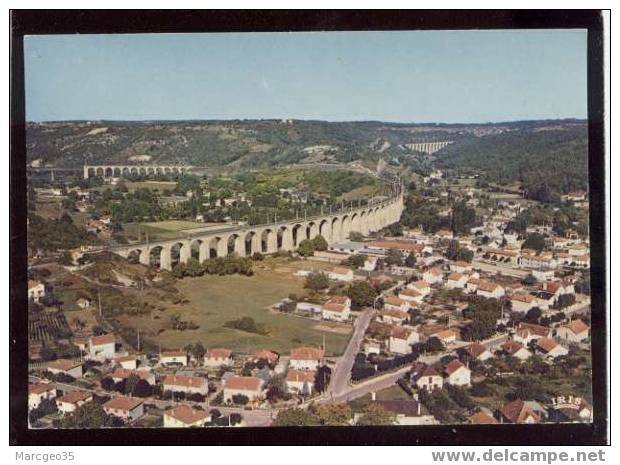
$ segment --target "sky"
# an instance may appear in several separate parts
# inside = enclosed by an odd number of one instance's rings
[[[28,121],[92,120],[264,119],[279,118],[349,121],[372,120],[413,123],[480,123],[532,119],[587,118],[587,30],[513,30],[509,31],[451,31],[161,34],[28,36],[24,39],[26,115]]]

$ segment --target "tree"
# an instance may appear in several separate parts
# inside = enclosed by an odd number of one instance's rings
[[[463,329],[463,339],[471,341],[486,339],[496,332],[497,321],[501,315],[500,302],[496,299],[487,299],[483,297],[476,297],[463,312],[463,316],[472,320],[470,324]]]
[[[542,312],[540,308],[538,307],[532,307],[527,313],[525,317],[525,320],[532,323],[537,323],[540,319],[542,316]]]
[[[357,231],[353,231],[349,233],[349,240],[356,242],[363,241],[364,237],[364,235]]]
[[[330,383],[332,371],[327,365],[320,366],[315,375],[314,387],[317,392],[321,393],[325,391]]]
[[[459,244],[457,240],[452,239],[451,241],[450,239],[448,246],[446,250],[446,258],[453,261],[457,259],[459,248]]]
[[[106,377],[102,379],[100,383],[102,388],[107,391],[111,391],[115,389],[115,384],[114,380],[110,377]]]
[[[385,261],[386,264],[390,266],[401,266],[403,263],[403,252],[398,249],[389,249],[386,256]]]
[[[365,281],[360,281],[352,283],[348,288],[347,293],[348,297],[351,298],[352,308],[356,310],[373,305],[374,301],[378,294],[375,288]]]
[[[133,389],[132,394],[133,396],[143,398],[151,396],[153,392],[152,386],[144,379],[140,379],[136,384]]]
[[[344,403],[342,404],[326,404],[319,407],[316,413],[321,423],[322,424],[328,426],[348,426],[352,417],[352,409],[348,404]]]
[[[134,391],[136,386],[140,380],[140,379],[137,375],[133,374],[130,375],[130,376],[126,378],[124,388],[124,393],[127,395],[132,395]]]
[[[329,287],[329,281],[328,277],[325,273],[321,272],[314,272],[307,275],[307,276],[303,287],[314,291],[318,291],[326,289]]]
[[[314,255],[315,248],[311,240],[307,239],[305,239],[300,242],[298,247],[297,252],[300,256],[306,257]]]
[[[242,394],[232,395],[232,401],[234,404],[241,405],[245,405],[249,402],[249,398],[246,396]]]
[[[351,255],[344,260],[343,260],[342,264],[346,266],[353,267],[351,268],[357,269],[364,266],[367,258],[367,256],[363,254],[354,254],[356,255]]]
[[[451,223],[451,228],[454,235],[467,234],[471,228],[475,225],[476,219],[476,214],[474,209],[467,206],[465,200],[455,203],[452,208]]]
[[[433,353],[434,352],[439,352],[444,350],[445,348],[443,344],[439,338],[435,337],[430,337],[426,342],[424,347],[425,351]]]
[[[528,235],[522,245],[522,249],[531,249],[540,252],[545,249],[546,245],[544,236],[538,233],[533,233]]]
[[[365,406],[362,411],[359,420],[357,421],[357,425],[365,426],[384,425],[390,425],[394,424],[396,417],[394,413],[388,411],[379,405],[372,403]]]
[[[417,260],[415,254],[412,252],[410,252],[406,258],[404,263],[406,267],[413,268],[415,265]]]
[[[112,420],[105,412],[102,406],[98,402],[90,401],[76,408],[72,415],[64,417],[61,421],[61,427],[66,428],[83,429],[100,428],[112,426]]]
[[[315,251],[324,251],[328,249],[328,244],[326,240],[322,235],[319,235],[312,239],[312,243],[314,247]]]
[[[291,408],[289,409],[280,410],[274,422],[274,426],[316,426],[320,425],[320,421],[317,415],[300,408]]]

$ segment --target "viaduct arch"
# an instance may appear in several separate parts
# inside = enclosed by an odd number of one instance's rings
[[[167,174],[182,173],[189,171],[192,167],[188,166],[170,165],[83,165],[83,175],[84,179],[97,176],[105,178],[114,177],[126,177],[132,175]]]

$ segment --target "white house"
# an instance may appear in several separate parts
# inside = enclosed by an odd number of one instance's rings
[[[91,303],[89,299],[82,297],[81,297],[76,300],[76,304],[79,308],[84,309],[89,308]]]
[[[435,267],[424,272],[422,276],[422,279],[429,284],[441,283],[443,280],[443,274],[441,270]]]
[[[228,349],[222,348],[214,348],[212,349],[208,349],[204,357],[204,366],[211,368],[219,368],[223,366],[231,366],[233,362],[232,355],[232,351]]]
[[[408,284],[407,287],[408,289],[412,289],[418,292],[423,296],[430,294],[432,290],[430,286],[426,281],[422,280],[417,280],[419,281],[414,281]]]
[[[472,271],[472,266],[470,263],[463,261],[454,261],[456,262],[450,264],[450,271],[463,274]]]
[[[46,399],[51,400],[57,397],[57,393],[56,389],[53,384],[45,383],[37,383],[35,384],[29,384],[28,389],[28,406],[29,410],[37,408],[40,404],[42,400]]]
[[[254,401],[260,399],[262,395],[262,389],[264,384],[263,380],[257,377],[247,376],[232,376],[224,381],[223,398],[224,402],[232,402],[233,397],[239,395],[246,396],[250,401]]]
[[[130,370],[134,370],[138,368],[139,362],[140,361],[139,357],[132,355],[125,356],[117,357],[114,359],[114,363],[122,368]]]
[[[443,377],[436,371],[434,367],[421,364],[414,368],[414,373],[413,375],[416,387],[419,389],[424,389],[429,391],[433,391],[435,389],[443,389]]]
[[[114,334],[104,334],[106,335],[92,336],[89,340],[89,354],[91,358],[101,361],[108,359],[110,360],[114,358],[115,352],[115,345],[116,343]]]
[[[395,296],[389,296],[384,299],[384,304],[383,308],[387,310],[396,310],[404,312],[407,312],[411,307],[410,303],[403,299]]]
[[[123,396],[117,396],[104,403],[103,406],[104,411],[109,415],[113,415],[127,421],[132,421],[144,416],[144,409],[142,400]]]
[[[64,415],[69,414],[74,412],[76,408],[92,400],[93,396],[91,393],[83,391],[76,390],[74,391],[70,391],[60,398],[56,398],[57,409]]]
[[[563,356],[567,355],[569,351],[564,347],[554,340],[549,338],[540,338],[536,340],[535,345],[536,351],[540,353],[545,357],[551,359],[555,359],[556,357]]]
[[[523,313],[527,313],[530,309],[536,306],[537,302],[535,297],[530,294],[522,293],[515,293],[510,297],[511,307],[512,311]]]
[[[392,413],[395,417],[395,425],[411,426],[424,425],[432,425],[439,424],[435,417],[426,410],[418,400],[386,400],[380,401],[378,400],[371,403],[380,406],[385,410]],[[354,415],[354,424],[358,421],[361,416],[361,412]]]
[[[326,320],[337,321],[348,321],[350,314],[351,299],[345,296],[334,296],[323,305],[322,312],[322,318]]]
[[[209,391],[208,383],[208,379],[203,377],[179,375],[169,375],[165,377],[163,385],[164,391],[181,392],[188,394],[196,394],[207,395]]]
[[[354,277],[354,273],[352,269],[344,267],[335,267],[328,273],[328,277],[333,280],[348,282],[353,281]]]
[[[529,323],[525,323],[521,322],[517,327],[515,334],[513,336],[514,340],[523,344],[528,345],[532,340],[536,340],[542,338],[549,338],[551,334],[550,328],[543,326],[535,324]]]
[[[484,362],[489,359],[493,358],[493,355],[486,346],[479,342],[475,342],[470,345],[464,348],[464,350],[468,356],[472,359],[482,362]]]
[[[148,370],[136,370],[121,368],[117,368],[110,376],[116,384],[117,383],[127,379],[132,376],[135,376],[147,382],[152,386],[156,384],[156,379],[154,373]]]
[[[164,412],[164,428],[179,428],[202,427],[211,421],[211,415],[206,411],[193,408],[188,405],[180,405],[176,407],[169,409]]]
[[[471,382],[471,371],[457,359],[450,361],[446,366],[445,371],[446,377],[445,382],[452,385],[457,386],[470,386]]]
[[[464,289],[466,286],[469,279],[467,275],[456,272],[451,272],[448,276],[446,284],[446,287],[450,289],[456,289],[454,288]]]
[[[388,342],[388,351],[398,354],[407,354],[411,353],[411,345],[420,342],[419,334],[411,328],[400,326],[393,326],[391,329],[390,336]]]
[[[45,285],[41,282],[37,280],[28,280],[28,299],[38,303],[40,299],[45,296]]]
[[[74,378],[81,378],[83,374],[83,368],[82,363],[71,360],[65,359],[59,359],[49,363],[47,368],[51,373],[56,374],[62,373],[66,375],[72,376]]]
[[[314,389],[314,385],[316,372],[303,370],[288,370],[285,382],[289,391],[305,395],[311,395]]]
[[[522,361],[527,360],[532,354],[524,345],[519,342],[513,340],[509,340],[504,343],[501,346],[502,351],[508,356],[514,357]]]
[[[418,303],[416,304],[422,303],[424,296],[418,290],[411,288],[407,287],[399,292],[398,297],[400,299],[409,302]]]
[[[317,369],[322,362],[324,357],[324,350],[311,347],[299,347],[301,348],[292,349],[290,359],[290,368],[296,370],[308,370],[313,371]]]
[[[499,298],[503,296],[505,292],[503,287],[495,283],[484,281],[480,281],[478,285],[477,291],[477,295],[487,298]]]
[[[581,319],[576,319],[565,325],[558,328],[556,334],[558,338],[564,340],[568,342],[577,343],[581,342],[589,338],[589,332],[590,328]]]
[[[409,318],[409,314],[403,311],[395,309],[384,309],[379,313],[379,317],[382,322],[389,324],[395,325],[399,325]]]

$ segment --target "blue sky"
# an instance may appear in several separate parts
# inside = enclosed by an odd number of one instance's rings
[[[25,38],[26,112],[28,121],[74,120],[223,119],[288,118],[338,121],[375,120],[402,122],[484,122],[554,118],[587,118],[587,34],[585,30],[528,31],[352,32],[205,34],[179,34],[30,36]]]

